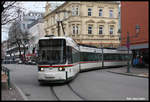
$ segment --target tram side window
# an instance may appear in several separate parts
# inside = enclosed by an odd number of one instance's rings
[[[109,60],[118,61],[125,61],[130,60],[132,56],[127,54],[104,54],[104,60],[108,60],[109,62]]]
[[[74,49],[72,49],[72,59],[73,63],[79,62],[80,60],[80,56],[78,51]]]
[[[81,52],[81,61],[97,61],[101,60],[101,55],[97,53],[83,52]]]
[[[120,54],[121,60],[124,61],[130,60],[132,56],[127,54]]]
[[[116,60],[116,58],[117,60],[116,55],[112,54],[106,54],[108,53],[104,54],[104,60],[108,60],[108,61],[112,60]]]
[[[124,55],[124,61],[127,61],[128,59],[128,57],[125,53]]]
[[[110,54],[104,54],[103,57],[104,55],[104,60],[111,60],[111,58]]]
[[[120,60],[123,61],[124,61],[124,54],[120,54]]]
[[[67,47],[67,54],[68,60],[68,64],[72,64],[73,63],[72,60],[72,48],[68,46]]]
[[[78,51],[73,48],[69,46],[67,48],[67,52],[68,56],[67,54],[68,60],[68,64],[70,64],[75,63],[80,61],[80,55]]]
[[[121,54],[115,54],[116,58],[116,61],[122,61],[121,56]]]
[[[125,54],[125,60],[131,60],[132,55],[128,54]]]
[[[121,61],[122,61],[122,57],[121,56],[123,55],[119,54],[118,55],[118,60]]]

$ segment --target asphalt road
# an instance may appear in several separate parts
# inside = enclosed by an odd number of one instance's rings
[[[67,84],[57,85],[58,86],[42,85],[42,86],[38,83],[37,76],[37,66],[33,65],[13,64],[4,65],[10,69],[11,81],[15,83],[21,90],[27,98],[29,100],[148,100],[148,94],[149,86],[148,79],[144,78],[129,76],[110,73],[104,70],[96,70],[87,72],[79,73],[77,77],[74,80]]]

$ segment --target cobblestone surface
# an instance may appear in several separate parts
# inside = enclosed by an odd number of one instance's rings
[[[24,100],[19,92],[13,84],[11,82],[11,85],[9,89],[7,86],[3,85],[1,91],[2,92],[1,96],[1,100]]]

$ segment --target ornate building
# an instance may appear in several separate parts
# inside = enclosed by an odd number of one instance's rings
[[[118,13],[119,9],[119,4],[118,2],[110,1],[109,2],[103,1],[90,2],[76,1],[67,1],[54,10],[52,12],[51,7],[51,6],[47,1],[46,6],[46,11],[44,17],[44,29],[47,35],[52,34],[56,36],[67,36],[71,37],[79,43],[84,44],[94,45],[99,47],[103,45],[105,47],[118,47],[120,44],[118,31],[119,21],[119,17]],[[58,29],[58,25],[57,21],[62,21],[63,23],[64,33],[61,26],[60,29]]]

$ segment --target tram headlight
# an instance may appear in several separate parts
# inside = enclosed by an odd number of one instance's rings
[[[44,68],[38,67],[38,71],[44,71]]]
[[[61,71],[65,71],[65,68],[63,67],[59,67],[58,70]]]
[[[44,71],[44,68],[41,68],[41,71]]]

